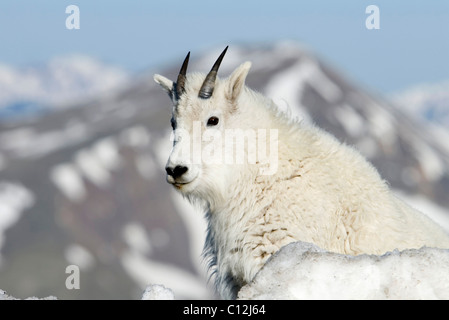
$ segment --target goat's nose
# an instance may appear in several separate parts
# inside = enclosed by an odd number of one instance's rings
[[[167,174],[173,177],[173,179],[175,179],[181,176],[186,172],[188,171],[188,168],[184,166],[179,166],[179,165],[174,168],[174,169],[170,167],[167,166],[165,169],[166,169]]]

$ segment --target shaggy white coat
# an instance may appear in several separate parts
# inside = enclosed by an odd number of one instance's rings
[[[207,119],[212,115],[219,117],[220,122],[214,130],[223,130],[227,128],[254,129],[278,129],[278,148],[277,171],[271,175],[262,175],[260,171],[261,164],[209,164],[191,165],[192,179],[188,184],[173,185],[191,201],[202,204],[209,225],[205,251],[215,275],[216,285],[223,298],[234,298],[241,287],[250,282],[271,255],[287,244],[298,240],[313,243],[327,251],[349,255],[370,254],[380,255],[396,249],[428,247],[449,248],[449,237],[438,225],[394,196],[375,168],[355,149],[340,142],[330,134],[314,126],[296,122],[280,111],[271,100],[245,86],[245,80],[251,64],[247,62],[238,67],[228,79],[217,79],[215,89],[211,98],[206,100],[198,98],[198,92],[204,79],[204,74],[188,74],[184,93],[178,101],[174,101],[173,114],[177,127],[191,132],[193,121],[201,121],[205,130]],[[178,145],[183,141],[175,143],[169,162],[187,164],[188,160],[180,158]],[[155,74],[155,80],[167,91],[172,90],[173,82],[162,76]]]

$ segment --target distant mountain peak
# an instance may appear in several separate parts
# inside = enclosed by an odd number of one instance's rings
[[[122,86],[129,81],[130,77],[128,72],[116,66],[109,65],[89,56],[76,54],[53,57],[46,64],[20,67],[16,67],[0,64],[0,103],[0,109],[26,101],[32,104],[54,108],[75,104]]]
[[[437,123],[446,127],[449,128],[449,80],[440,82],[427,84],[423,84],[411,87],[393,95],[391,98],[394,103],[414,117],[421,121],[427,121]]]

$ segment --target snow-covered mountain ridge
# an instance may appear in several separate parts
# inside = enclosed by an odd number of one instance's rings
[[[416,118],[443,126],[449,129],[449,80],[437,83],[427,84],[420,84],[391,95],[391,99],[399,108],[403,109]]]
[[[110,90],[121,87],[128,82],[130,75],[123,69],[103,63],[93,58],[82,55],[69,55],[52,58],[49,63],[23,67],[14,67],[0,63],[0,116],[10,115],[11,113],[32,112],[38,107],[45,108],[60,108],[73,105],[85,101]]]

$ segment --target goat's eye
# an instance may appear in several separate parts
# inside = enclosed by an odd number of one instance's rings
[[[176,122],[173,117],[172,119],[171,117],[171,125],[173,130],[175,130],[176,126]]]
[[[219,118],[218,118],[214,116],[213,116],[209,118],[207,122],[207,126],[216,126],[219,122]]]

